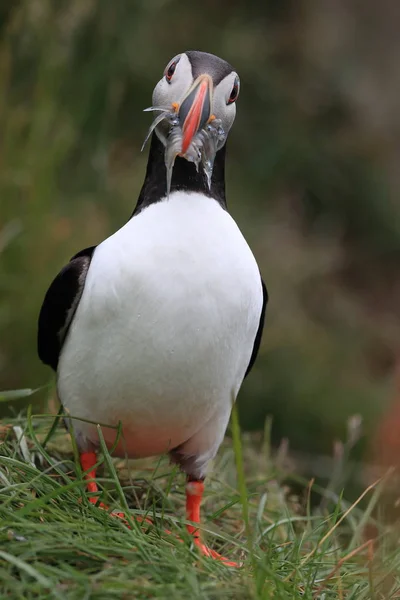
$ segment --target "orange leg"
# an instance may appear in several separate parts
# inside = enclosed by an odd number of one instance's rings
[[[187,520],[200,524],[200,507],[204,490],[204,485],[203,481],[195,480],[189,480],[186,486],[186,514]],[[226,566],[239,567],[240,565],[227,559],[201,542],[199,529],[193,525],[187,525],[187,530],[193,537],[195,545],[199,548],[200,552],[204,555],[223,562]]]
[[[81,454],[80,455],[80,461],[82,469],[84,472],[84,477],[87,481],[87,491],[90,493],[98,493],[99,492],[97,484],[95,480],[96,476],[96,472],[95,465],[97,461],[96,453],[92,452],[86,452]],[[89,501],[94,504],[96,504],[99,498],[94,496],[89,496]],[[102,502],[100,506],[103,504]]]
[[[200,507],[204,490],[204,485],[203,481],[188,481],[186,488],[186,519],[196,524],[200,524]],[[96,471],[95,466],[97,459],[95,452],[85,452],[80,454],[80,458],[81,466],[84,472],[84,476],[87,481],[87,491],[92,494],[98,494],[99,492],[97,484],[95,480],[96,476]],[[194,525],[187,525],[187,530],[193,537],[195,544],[203,555],[222,561],[226,566],[239,567],[240,565],[227,559],[201,542],[199,529]],[[151,520],[146,518],[134,517],[140,523],[145,522],[149,524],[153,524]],[[112,515],[126,521],[124,513],[120,512],[113,512]],[[88,500],[95,505],[98,501],[98,496],[91,495]],[[107,506],[102,502],[98,504],[100,508],[107,510]],[[170,530],[165,530],[166,534],[171,534]]]
[[[96,472],[95,465],[97,461],[97,457],[95,452],[85,452],[80,454],[80,458],[81,466],[84,472],[84,476],[87,481],[87,491],[93,494],[98,494],[99,492],[97,484],[95,480],[96,476]],[[135,520],[140,523],[145,522],[151,524],[153,523],[147,518],[135,517]],[[120,512],[113,512],[112,515],[126,521],[124,513]],[[98,501],[98,496],[91,496],[88,498],[91,503],[96,504]],[[99,503],[99,507],[108,511],[108,508],[103,502]]]

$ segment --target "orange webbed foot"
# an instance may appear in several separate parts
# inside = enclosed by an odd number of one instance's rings
[[[186,487],[186,507],[187,519],[197,524],[200,524],[200,506],[204,490],[204,483],[200,480],[189,480]],[[188,525],[187,528],[188,532],[193,536],[194,543],[200,551],[202,555],[209,557],[222,562],[226,566],[239,568],[241,566],[237,563],[229,560],[207,546],[201,541],[198,529],[193,525]]]
[[[96,475],[96,471],[95,467],[97,459],[95,452],[85,452],[80,455],[81,466],[85,473],[84,474],[85,479],[88,480],[87,487],[88,492],[92,494],[98,494],[99,492],[97,484],[95,480]],[[102,510],[109,511],[109,507],[102,502],[98,502],[98,496],[91,495],[89,498],[89,502],[95,505]],[[124,512],[114,511],[110,513],[112,516],[121,519],[129,528],[129,524]],[[154,524],[150,519],[137,516],[130,516],[140,524],[145,523],[152,525]]]
[[[203,543],[200,539],[199,531],[196,525],[200,525],[200,506],[204,490],[204,484],[202,480],[195,480],[189,479],[186,488],[186,512],[187,520],[191,521],[194,525],[187,525],[187,529],[193,538],[194,543],[202,555],[219,561],[226,566],[231,567],[239,568],[241,565],[226,558]],[[96,453],[92,452],[85,452],[80,455],[81,466],[84,472],[84,476],[87,481],[87,491],[92,494],[89,498],[89,502],[98,506],[100,509],[108,511],[109,507],[102,502],[98,502],[98,496],[99,492],[97,484],[95,480],[96,472],[95,466],[97,461]],[[129,523],[124,513],[116,511],[109,514],[114,517],[121,519],[128,528]],[[143,517],[130,515],[136,522],[143,524],[154,525],[150,519]],[[169,535],[173,533],[165,528],[164,532]]]
[[[194,543],[197,547],[202,555],[206,556],[218,561],[222,562],[225,566],[239,568],[242,566],[240,564],[233,561],[231,561],[214,550],[213,550],[203,543],[201,541],[199,538],[194,538]]]

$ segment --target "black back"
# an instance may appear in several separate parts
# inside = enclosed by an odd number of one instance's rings
[[[246,378],[250,372],[254,364],[258,354],[261,342],[263,332],[265,317],[266,309],[268,301],[268,294],[266,286],[264,282],[261,277],[262,288],[263,292],[263,303],[261,312],[259,325],[258,329],[254,343],[253,349],[249,364],[244,377]]]
[[[40,359],[57,371],[60,352],[68,330],[82,294],[87,274],[94,251],[96,247],[92,246],[81,251],[73,257],[70,261],[60,272],[53,281],[46,294],[39,314],[37,345]]]

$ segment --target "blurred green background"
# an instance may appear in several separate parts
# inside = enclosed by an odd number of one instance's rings
[[[147,156],[139,152],[151,118],[141,111],[151,104],[151,93],[169,59],[184,49],[198,49],[214,53],[231,62],[242,77],[237,119],[228,142],[227,188],[229,208],[254,250],[270,294],[264,338],[258,363],[241,391],[240,404],[243,426],[262,430],[267,414],[273,417],[273,440],[288,437],[292,448],[309,453],[331,454],[334,440],[345,437],[348,417],[360,413],[367,440],[394,397],[394,378],[400,326],[400,204],[400,134],[399,5],[388,0],[294,0],[195,2],[164,0],[16,0],[0,3],[0,389],[34,387],[46,383],[52,374],[36,357],[36,320],[43,296],[52,278],[74,253],[107,237],[129,218],[143,179]]]

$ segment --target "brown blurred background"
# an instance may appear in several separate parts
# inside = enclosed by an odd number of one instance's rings
[[[242,390],[240,401],[242,424],[248,429],[262,429],[266,415],[272,415],[274,442],[287,437],[293,450],[306,456],[331,455],[335,439],[346,439],[350,416],[362,415],[361,438],[354,450],[356,459],[365,456],[372,440],[381,439],[400,439],[400,411],[396,402],[395,374],[400,340],[400,124],[399,113],[400,87],[400,4],[389,0],[295,0],[192,2],[161,0],[132,1],[114,0],[14,0],[0,4],[0,389],[35,387],[48,382],[51,374],[36,357],[36,320],[47,285],[69,257],[82,248],[99,242],[117,229],[129,218],[142,182],[147,156],[139,151],[150,122],[143,109],[151,104],[151,93],[169,59],[182,50],[199,49],[215,53],[232,63],[242,78],[237,120],[228,141],[228,206],[256,254],[271,296],[259,362]]]

